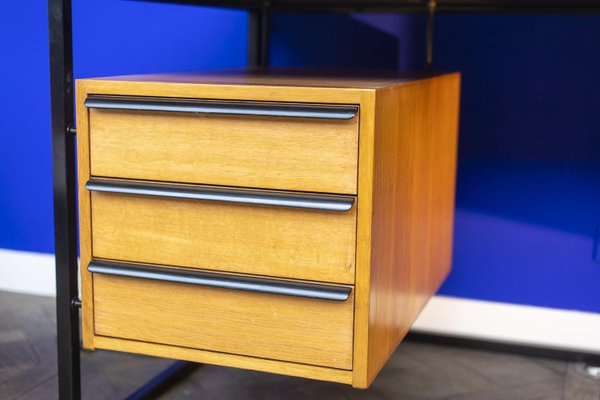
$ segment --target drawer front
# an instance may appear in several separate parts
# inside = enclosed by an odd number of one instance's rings
[[[127,339],[293,362],[348,370],[352,369],[353,317],[353,296],[351,291],[345,301],[336,301],[193,285],[93,273],[94,329],[96,335]]]
[[[351,194],[356,194],[358,147],[358,117],[351,113],[341,114],[346,119],[328,118],[329,114],[317,113],[315,118],[296,116],[244,115],[214,113],[146,111],[98,108],[89,108],[91,175],[96,176],[216,185]],[[174,110],[186,110],[180,107]]]
[[[92,191],[91,197],[92,233],[92,255],[96,258],[111,259],[261,275],[350,284],[354,283],[356,227],[356,206],[352,203],[346,204],[348,211],[328,211],[290,207],[199,200]]]

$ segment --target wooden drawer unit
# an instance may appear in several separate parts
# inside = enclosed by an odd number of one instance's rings
[[[358,388],[368,387],[408,331],[416,317],[449,272],[451,258],[460,75],[352,77],[302,74],[274,71],[267,73],[229,72],[205,74],[155,75],[80,80],[77,84],[77,109],[83,334],[84,346],[237,367],[350,384]]]

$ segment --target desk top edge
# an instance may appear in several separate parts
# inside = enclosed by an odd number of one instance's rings
[[[404,84],[445,74],[441,72],[419,72],[401,73],[393,71],[362,71],[327,69],[270,69],[266,70],[244,69],[229,69],[221,70],[131,75],[79,79],[78,81],[92,82],[96,81],[105,82],[172,83],[176,84],[197,85],[267,86],[276,87],[315,87],[319,88],[373,90]]]

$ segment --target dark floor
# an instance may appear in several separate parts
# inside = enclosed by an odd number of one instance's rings
[[[203,366],[165,395],[163,399],[201,399],[205,400],[280,399],[317,399],[321,400],[358,399],[471,399],[484,400],[555,399],[600,400],[600,381],[585,376],[574,363],[545,359],[411,342],[405,342],[399,348],[369,390],[363,391],[342,385],[213,366]],[[0,399],[53,399],[57,397],[54,301],[48,298],[0,292]],[[172,363],[173,361],[105,351],[97,351],[92,353],[82,352],[83,399],[123,399],[151,377]]]

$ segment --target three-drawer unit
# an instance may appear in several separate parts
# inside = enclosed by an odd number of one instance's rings
[[[232,71],[219,73],[130,76],[77,81],[77,117],[83,329],[83,343],[87,349],[108,349],[306,377],[368,387],[450,270],[458,116],[459,74],[449,74],[412,77],[368,77]]]

